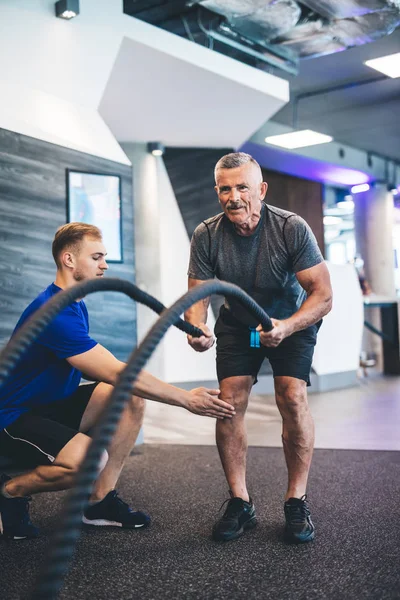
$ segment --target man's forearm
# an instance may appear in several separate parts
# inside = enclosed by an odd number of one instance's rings
[[[154,400],[159,402],[182,407],[186,407],[189,395],[188,391],[181,389],[161,381],[146,371],[141,371],[136,381],[133,389],[133,393],[139,396],[150,400]]]
[[[290,329],[290,335],[298,331],[303,330],[317,322],[330,312],[332,305],[332,298],[330,294],[312,293],[303,304],[300,309],[289,318],[285,320]]]
[[[186,321],[194,325],[198,325],[200,323],[207,323],[208,309],[210,298],[208,297],[193,305],[185,312],[184,316]]]
[[[132,392],[137,395],[146,399],[153,400],[168,404],[182,407],[186,407],[189,396],[189,392],[166,383],[158,379],[146,371],[142,370],[139,374],[133,387]],[[115,368],[109,371],[109,376],[106,381],[104,377],[102,380],[114,386],[116,385],[121,373],[126,368],[126,363],[118,360]]]

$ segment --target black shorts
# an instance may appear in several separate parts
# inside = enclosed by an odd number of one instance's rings
[[[250,329],[234,319],[223,306],[215,326],[215,333],[217,340],[217,373],[219,381],[229,377],[249,375],[253,376],[256,384],[258,373],[265,358],[269,359],[273,372],[273,376],[288,376],[303,380],[310,386],[310,374],[313,355],[318,331],[322,321],[301,331],[297,332],[285,339],[275,348],[269,348],[261,345],[258,349],[250,346]]]
[[[34,466],[44,464],[51,464],[62,449],[79,431],[81,420],[89,401],[98,382],[80,385],[74,394],[59,402],[43,405],[23,415],[10,425],[0,431],[0,453],[24,465]]]

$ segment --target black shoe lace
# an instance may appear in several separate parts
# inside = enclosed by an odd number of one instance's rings
[[[122,511],[123,512],[129,512],[129,513],[133,512],[129,505],[120,498],[117,491],[116,490],[112,490],[111,495],[115,504],[116,508],[118,512]]]
[[[239,498],[229,498],[224,501],[219,509],[218,514],[227,503],[227,507],[224,513],[223,518],[229,518],[237,516],[238,509],[241,509],[243,506],[243,500]]]
[[[288,513],[289,518],[292,523],[304,523],[311,514],[306,501],[307,496],[305,495],[300,498],[300,502],[292,503],[287,503],[285,507]]]

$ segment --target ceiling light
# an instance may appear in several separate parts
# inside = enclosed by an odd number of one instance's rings
[[[351,193],[354,194],[355,194],[368,191],[370,188],[369,184],[365,183],[363,184],[356,185],[351,188]]]
[[[293,149],[331,142],[334,139],[330,136],[318,133],[311,130],[303,130],[290,133],[266,137],[265,140],[266,143],[282,147],[289,149]]]
[[[349,200],[345,200],[337,203],[337,207],[344,211],[348,212],[352,212],[354,208],[354,201],[351,199]],[[348,198],[348,196],[344,197],[347,198]],[[349,197],[352,198],[351,196]]]
[[[163,144],[159,142],[149,142],[147,145],[147,151],[155,156],[161,156],[165,153],[165,148]]]
[[[400,52],[394,54],[385,56],[378,58],[366,61],[365,62],[366,65],[392,78],[400,77]]]
[[[337,225],[342,223],[342,218],[328,215],[323,217],[323,224],[326,225]]]
[[[55,13],[57,17],[69,20],[77,16],[80,12],[79,7],[79,0],[60,0],[55,3]]]

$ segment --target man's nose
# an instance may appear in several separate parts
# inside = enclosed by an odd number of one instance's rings
[[[236,187],[232,187],[230,191],[229,198],[229,200],[233,200],[235,201],[240,199],[240,195]]]
[[[103,270],[107,270],[109,268],[107,263],[105,259],[104,259],[101,265],[101,269]]]

